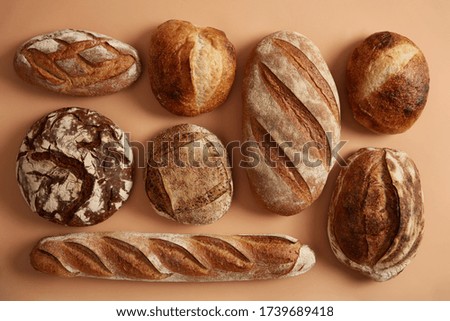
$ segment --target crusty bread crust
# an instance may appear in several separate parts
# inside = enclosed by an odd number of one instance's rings
[[[218,137],[205,128],[191,124],[180,124],[165,130],[152,139],[152,149],[148,151],[148,156],[145,175],[145,189],[153,207],[158,214],[184,224],[210,224],[221,218],[228,210],[231,204],[233,189],[232,173],[228,158],[226,149]]]
[[[248,166],[247,173],[252,189],[257,196],[269,210],[282,215],[297,214],[316,200],[321,193],[335,159],[331,156],[332,144],[339,141],[340,133],[340,107],[337,89],[331,74],[317,47],[303,35],[293,32],[280,31],[265,37],[255,48],[247,64],[243,85],[243,134],[245,142],[253,142],[259,159],[256,166]]]
[[[166,282],[201,282],[234,281],[281,278],[294,276],[307,272],[315,263],[315,256],[310,248],[289,236],[279,235],[198,235],[176,234],[157,234],[129,232],[87,233],[70,234],[45,238],[38,242],[32,251],[30,256],[32,267],[42,272],[63,277],[91,277],[116,280],[124,280]]]
[[[355,119],[363,126],[377,133],[396,134],[404,132],[414,124],[421,114],[426,104],[430,82],[428,66],[422,51],[409,39],[401,35],[391,32],[379,32],[368,37],[354,50],[347,64],[346,80],[349,102]]]
[[[79,107],[69,107],[56,110],[42,117],[31,126],[20,147],[16,165],[16,174],[20,189],[31,210],[51,222],[69,226],[87,226],[97,224],[105,220],[115,213],[128,200],[133,184],[133,156],[126,134],[108,118],[92,110]]]
[[[338,259],[344,264],[378,281],[386,281],[400,273],[410,262],[416,254],[417,250],[422,238],[424,225],[423,208],[423,198],[419,174],[414,162],[403,152],[385,148],[362,148],[348,158],[348,166],[342,169],[339,175],[329,208],[328,225],[328,235],[332,249]]]
[[[137,80],[141,72],[141,66],[137,51],[129,45],[107,36],[93,32],[81,30],[65,29],[33,37],[18,48],[14,60],[14,67],[18,75],[27,82],[55,92],[78,96],[96,96],[114,93],[127,87]]]
[[[159,103],[165,108],[176,115],[193,116],[211,111],[223,103],[228,96],[235,78],[236,62],[236,50],[223,31],[209,27],[198,27],[186,21],[174,20],[169,20],[158,27],[152,36],[149,48],[149,77],[152,90]]]

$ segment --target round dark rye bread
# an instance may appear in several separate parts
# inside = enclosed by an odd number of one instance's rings
[[[123,203],[128,197],[132,186],[133,164],[133,156],[125,133],[120,129],[109,119],[92,110],[76,107],[60,109],[50,113],[32,125],[21,145],[17,160],[17,179],[23,195],[31,210],[47,220],[57,223],[70,226],[84,226],[96,224],[105,220],[121,207]]]

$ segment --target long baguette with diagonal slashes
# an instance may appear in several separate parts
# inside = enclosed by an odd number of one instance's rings
[[[93,232],[69,234],[45,238],[39,241],[30,254],[32,267],[42,272],[64,277],[90,277],[119,280],[174,282],[205,282],[271,279],[296,276],[309,270],[315,263],[315,255],[311,249],[290,236],[282,235],[209,235],[177,234],[158,234],[131,232]]]
[[[245,165],[252,190],[270,211],[283,215],[295,215],[313,203],[321,194],[334,160],[332,156],[333,144],[338,142],[340,135],[340,109],[338,93],[331,74],[318,48],[308,39],[299,33],[280,31],[265,37],[255,48],[247,64],[243,85],[243,133],[248,149],[252,148],[254,152],[248,153],[248,160]]]

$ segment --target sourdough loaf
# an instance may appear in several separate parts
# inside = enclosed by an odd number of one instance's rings
[[[182,124],[166,129],[152,139],[148,153],[145,176],[145,187],[147,195],[157,213],[165,217],[184,224],[209,224],[221,218],[228,210],[231,204],[233,192],[233,185],[231,169],[226,150],[219,138],[207,129],[193,124]]]
[[[290,215],[298,213],[310,205],[321,193],[333,164],[332,149],[334,143],[338,142],[340,135],[340,111],[338,93],[331,74],[318,48],[308,39],[300,33],[281,31],[265,37],[255,48],[247,64],[243,85],[243,135],[247,149],[244,153],[251,151],[251,162],[244,163],[252,189],[256,195],[269,210],[284,215]]]
[[[213,110],[225,101],[230,91],[234,81],[236,65],[236,54],[234,46],[228,39],[223,31],[209,27],[198,27],[187,21],[175,20],[169,20],[159,26],[153,34],[149,45],[149,77],[152,90],[159,103],[165,108],[176,115],[193,116]]]
[[[32,125],[22,142],[17,159],[17,178],[22,194],[33,212],[54,223],[71,226],[85,226],[100,223],[108,218],[119,209],[128,198],[133,184],[133,155],[126,134],[108,118],[92,110],[77,107],[59,109],[46,115]]]
[[[348,62],[346,79],[349,102],[355,119],[365,127],[377,133],[392,134],[402,133],[411,127],[417,120],[421,114],[426,104],[430,82],[428,66],[422,51],[409,39],[401,35],[391,32],[378,32],[365,39],[353,52]]]
[[[411,261],[415,255],[422,238],[424,225],[423,211],[424,207],[419,173],[412,159],[405,152],[384,148],[362,148],[348,158],[348,166],[343,168],[339,174],[329,209],[328,226],[328,235],[332,249],[338,259],[344,264],[378,281],[386,281],[398,275]]]
[[[14,61],[14,67],[17,73],[23,80],[46,89],[60,93],[79,96],[94,96],[114,93],[127,87],[137,80],[141,72],[141,66],[137,51],[129,45],[108,36],[89,31],[68,29],[64,29],[31,38],[18,48]]]

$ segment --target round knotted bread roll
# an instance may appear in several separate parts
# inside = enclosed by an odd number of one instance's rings
[[[85,226],[99,223],[108,218],[121,207],[128,197],[132,186],[133,164],[133,156],[125,133],[106,117],[92,110],[76,107],[60,109],[50,113],[32,125],[21,145],[17,160],[17,179],[24,198],[33,212],[50,221],[64,225],[73,226]]]
[[[427,63],[421,50],[409,39],[401,35],[391,32],[380,32],[367,37],[354,51],[349,60],[347,67],[347,86],[349,102],[355,119],[366,128],[378,133],[393,134],[402,133],[411,127],[419,117],[425,106],[429,89],[429,72]]]

